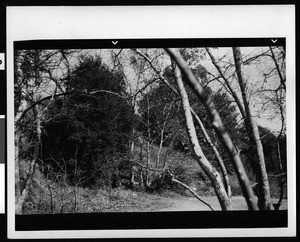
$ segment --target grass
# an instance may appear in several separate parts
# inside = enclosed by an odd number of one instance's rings
[[[160,194],[156,193],[149,194],[142,191],[135,191],[123,188],[117,188],[113,189],[107,188],[85,188],[67,185],[62,183],[57,183],[45,178],[43,174],[36,169],[33,186],[30,192],[29,197],[25,204],[23,214],[46,214],[69,213],[86,213],[109,212],[145,212],[161,210],[170,205],[172,200],[180,199],[186,197],[192,197],[189,191],[178,184],[174,184],[173,189],[164,189]],[[193,188],[203,198],[214,197],[215,193],[211,183],[206,176],[196,161],[189,155],[172,150],[168,156],[166,161],[168,169],[172,171],[176,178]],[[235,175],[230,175],[229,178],[233,196],[241,196],[242,194],[239,183]],[[278,179],[270,179],[271,198],[278,198],[280,193]],[[158,147],[153,146],[151,157],[154,163],[157,156]],[[162,148],[161,157],[167,152],[167,148]],[[286,198],[286,183],[285,190],[284,198]]]
[[[122,188],[108,189],[87,189],[69,186],[63,187],[57,185],[55,188],[53,183],[51,186],[53,191],[57,191],[52,193],[52,198],[49,191],[40,192],[36,189],[34,193],[32,191],[29,198],[25,205],[24,214],[45,214],[68,213],[87,213],[110,212],[147,212],[161,209],[165,206],[164,199],[179,196],[173,192],[167,191],[161,194],[150,194],[140,191],[134,191]]]

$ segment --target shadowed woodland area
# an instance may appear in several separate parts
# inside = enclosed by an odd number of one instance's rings
[[[21,214],[158,211],[195,210],[269,210],[287,209],[286,158],[286,112],[285,48],[279,47],[240,48],[225,48],[137,49],[100,49],[16,50],[14,54],[15,151],[15,179],[16,213]]]

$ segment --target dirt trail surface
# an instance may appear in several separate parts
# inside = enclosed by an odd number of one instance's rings
[[[209,207],[201,202],[197,199],[192,197],[177,197],[175,198],[169,198],[168,200],[164,201],[165,206],[164,207],[157,210],[155,211],[211,211]],[[247,206],[244,197],[240,196],[235,196],[233,197],[232,198],[232,210],[247,210]],[[203,197],[203,199],[206,203],[210,204],[212,208],[216,211],[221,210],[221,208],[218,201],[216,197]],[[280,208],[280,210],[288,209],[287,208],[287,200],[284,199]],[[272,199],[272,202],[277,203],[278,199]]]

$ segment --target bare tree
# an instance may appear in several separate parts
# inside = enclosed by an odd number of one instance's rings
[[[205,48],[211,59],[220,76],[224,81],[228,91],[232,96],[237,105],[244,120],[250,143],[251,151],[253,155],[254,159],[253,170],[257,177],[258,184],[257,190],[258,202],[259,208],[263,210],[267,210],[271,208],[270,199],[270,192],[264,157],[262,144],[260,138],[258,127],[253,117],[254,116],[251,110],[249,105],[250,99],[249,93],[247,92],[246,81],[244,77],[242,69],[243,63],[249,64],[254,61],[257,61],[261,58],[267,55],[267,53],[262,53],[248,59],[243,62],[239,48],[234,47],[233,50],[235,65],[230,67],[235,67],[234,73],[236,73],[238,81],[239,90],[234,90],[233,84],[229,82],[229,78],[225,77],[225,73],[221,69],[209,48]],[[240,90],[242,99],[242,101],[237,94]],[[228,69],[228,67],[224,69]]]
[[[202,122],[200,118],[194,110],[190,107],[191,112],[196,121],[200,128],[203,134],[205,139],[213,151],[217,159],[220,166],[223,178],[226,191],[229,197],[231,196],[231,187],[230,187],[228,175],[227,170],[224,164],[224,162],[218,150],[215,145],[212,141],[207,132],[205,127]],[[161,71],[157,68],[156,68],[154,64],[149,57],[139,51],[135,49],[134,48],[134,52],[140,56],[149,64],[160,80],[162,82],[168,86],[172,92],[178,96],[180,96],[180,95],[177,90],[173,87],[163,75]]]
[[[175,78],[181,98],[186,121],[187,132],[197,161],[200,166],[209,178],[213,185],[220,204],[223,211],[224,210],[231,210],[231,201],[228,195],[224,186],[220,175],[214,167],[210,163],[207,159],[202,150],[199,143],[196,132],[191,111],[187,93],[186,92],[182,80],[181,74],[178,68],[175,67]]]
[[[22,50],[16,51],[15,58],[15,147],[15,158],[16,206],[16,213],[22,213],[22,209],[30,191],[37,164],[39,160],[39,156],[41,143],[42,123],[47,121],[45,117],[46,112],[50,104],[56,99],[69,93],[64,88],[65,79],[70,72],[64,73],[66,66],[62,63],[67,57],[67,53],[56,50]],[[31,155],[24,156],[20,150],[25,147],[32,150]],[[34,137],[30,140],[24,133],[31,132]],[[56,76],[57,71],[60,70],[60,75]]]
[[[29,158],[29,163],[26,169],[28,169],[22,182],[21,183],[20,176],[20,162],[19,143],[22,135],[20,131],[16,129],[15,145],[16,155],[15,159],[16,173],[16,206],[15,210],[17,214],[22,213],[23,206],[28,196],[29,190],[31,186],[33,177],[35,172],[36,164],[38,159],[40,144],[41,146],[41,113],[38,106],[36,104],[33,109],[33,121],[31,124],[35,129],[35,137],[31,146],[33,146],[33,156]],[[26,96],[23,101],[22,105],[30,105],[26,102],[33,102],[40,97],[33,93],[38,90],[35,89],[40,86],[41,79],[38,60],[39,62],[40,52],[35,50],[31,55],[31,60],[35,68],[30,70],[33,75],[33,83],[32,88],[29,84],[25,84],[25,88],[24,93]],[[25,140],[25,137],[22,139]]]
[[[257,124],[253,118],[249,105],[249,98],[245,89],[246,87],[246,82],[242,70],[242,59],[241,55],[240,48],[237,47],[233,47],[233,53],[239,84],[241,91],[244,106],[246,115],[246,122],[248,126],[250,131],[250,135],[252,144],[255,149],[255,153],[257,157],[257,172],[259,177],[258,180],[259,192],[258,196],[259,200],[258,201],[258,205],[261,210],[270,210],[271,208],[270,191],[268,179],[265,162],[263,149]]]
[[[257,206],[255,203],[253,191],[251,187],[250,182],[246,173],[238,152],[230,137],[226,131],[221,119],[212,101],[210,96],[208,96],[204,93],[202,85],[199,82],[188,67],[186,63],[177,50],[170,48],[166,49],[166,50],[179,67],[181,71],[186,78],[186,82],[192,89],[196,94],[205,107],[207,112],[212,120],[212,124],[229,155],[232,161],[235,171],[237,175],[245,198],[247,203],[250,210],[256,210]]]

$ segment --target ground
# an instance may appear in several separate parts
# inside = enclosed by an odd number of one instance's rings
[[[177,198],[171,199],[163,199],[163,204],[166,205],[162,208],[157,211],[210,211],[209,207],[202,203],[197,199],[193,197],[186,197],[182,196]],[[244,197],[240,196],[235,196],[233,197],[232,198],[232,210],[247,210],[247,206]],[[203,199],[206,203],[210,204],[213,209],[216,210],[221,210],[221,208],[216,197],[204,197]],[[287,200],[284,199],[280,208],[281,209],[287,209]],[[273,202],[277,203],[277,199],[272,199],[272,203]]]
[[[141,190],[132,190],[121,187],[112,189],[107,187],[101,188],[88,188],[76,187],[67,185],[63,186],[57,183],[40,178],[38,183],[34,183],[34,189],[32,190],[28,200],[25,204],[23,214],[46,214],[69,213],[87,213],[110,212],[140,212],[163,211],[210,211],[210,208],[196,198],[188,191],[182,193],[168,189],[166,189],[161,192],[148,193]],[[216,211],[221,210],[217,197],[214,194],[213,188],[207,188],[197,191],[198,195]],[[239,194],[232,195],[232,210],[247,210],[247,206],[244,197]],[[280,210],[287,210],[287,199],[283,199]],[[272,200],[273,203],[277,203],[279,194],[273,191],[274,198]],[[275,188],[274,184],[272,187]]]
[[[68,187],[64,189],[56,189],[62,193],[57,194],[50,199],[42,193],[35,194],[35,202],[33,200],[26,202],[24,214],[75,213],[87,213],[110,212],[141,212],[164,211],[210,211],[210,208],[193,196],[183,195],[168,190],[161,193],[148,193],[141,191],[135,191],[120,188],[107,190],[97,189],[85,189]],[[243,196],[232,196],[232,210],[247,210],[246,202]],[[216,211],[221,210],[219,203],[216,196],[207,195],[203,195],[200,197]],[[280,210],[284,210],[287,209],[287,200],[283,199]],[[273,197],[272,202],[277,203],[278,199]],[[76,191],[76,200],[74,195]]]

